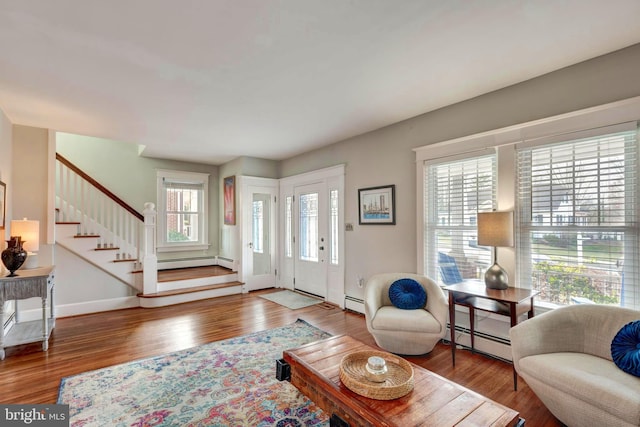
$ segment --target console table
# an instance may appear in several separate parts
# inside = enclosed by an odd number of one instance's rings
[[[0,319],[3,319],[5,301],[15,300],[15,323],[6,336],[4,334],[4,327],[0,326],[0,360],[5,359],[5,347],[41,341],[43,351],[48,351],[48,340],[51,332],[55,325],[54,302],[54,266],[37,268],[17,271],[17,277],[0,277]],[[19,322],[18,300],[26,299],[40,296],[42,303],[42,319],[37,321]],[[47,318],[47,312],[46,307],[48,298],[50,302],[50,318]]]
[[[503,290],[488,289],[482,281],[466,281],[445,287],[444,290],[448,291],[449,297],[450,327],[452,359],[454,367],[456,350],[455,337],[455,305],[466,306],[469,310],[471,348],[474,352],[474,335],[475,309],[509,317],[511,327],[517,325],[519,315],[527,313],[529,319],[534,317],[534,297],[540,293],[536,290],[511,287]],[[514,367],[514,390],[517,389],[517,374]]]

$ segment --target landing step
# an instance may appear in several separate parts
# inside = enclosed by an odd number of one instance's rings
[[[231,287],[242,286],[244,283],[237,281],[233,281],[219,284],[209,285],[187,288],[171,290],[148,294],[141,294],[136,295],[141,298],[157,298],[174,296],[200,292],[204,291],[220,289]]]
[[[204,267],[190,267],[177,269],[161,270],[158,271],[158,282],[167,282],[193,279],[209,277],[230,275],[235,273],[230,269],[220,266],[206,266]]]

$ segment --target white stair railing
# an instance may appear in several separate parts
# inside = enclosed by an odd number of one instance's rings
[[[144,216],[136,211],[59,154],[56,154],[56,198],[57,216],[56,221],[60,223],[78,223],[76,237],[96,237],[96,250],[114,250],[113,262],[132,262],[132,270],[147,270],[143,267],[150,267],[154,271],[145,272],[145,276],[157,277],[157,264],[152,262],[155,257],[155,246],[151,247],[145,240],[145,234],[151,232],[155,233],[155,229],[145,231]],[[142,265],[145,258],[148,262],[148,266]],[[144,254],[145,247],[151,254]]]

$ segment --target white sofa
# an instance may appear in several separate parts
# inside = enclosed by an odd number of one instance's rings
[[[447,331],[448,309],[448,304],[443,291],[434,281],[424,276],[407,273],[386,273],[374,275],[368,279],[365,289],[365,318],[368,331],[372,334],[378,346],[392,353],[403,355],[420,355],[430,352]],[[394,307],[389,297],[389,288],[395,281],[404,278],[414,279],[423,287],[427,295],[426,306],[420,309],[412,310],[405,310]]]
[[[619,369],[612,360],[610,347],[613,339],[622,326],[632,321],[640,319],[640,312],[613,306],[593,305],[575,305],[556,309],[523,322],[510,329],[511,344],[515,369],[550,411],[563,423],[570,427],[605,426],[609,427],[622,426],[640,426],[640,379]]]

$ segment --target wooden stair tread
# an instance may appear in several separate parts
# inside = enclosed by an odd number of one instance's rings
[[[203,267],[191,267],[178,269],[162,270],[158,270],[158,282],[167,282],[172,281],[194,279],[215,276],[234,274],[235,272],[227,268],[219,266],[207,266]]]
[[[74,238],[100,238],[100,235],[86,234],[82,234],[84,235],[74,235]]]
[[[80,225],[80,222],[76,222],[72,221],[68,222],[64,221],[56,221],[56,224],[61,225]]]
[[[228,282],[219,284],[209,285],[194,287],[182,289],[171,290],[148,294],[139,293],[137,296],[143,298],[154,298],[186,294],[210,290],[220,289],[237,286],[240,286],[244,283],[237,281]]]

